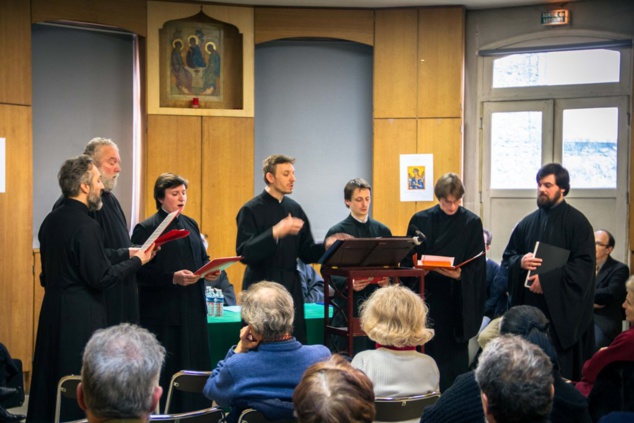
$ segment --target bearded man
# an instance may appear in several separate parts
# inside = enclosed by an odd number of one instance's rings
[[[580,380],[582,364],[592,356],[594,347],[593,309],[595,285],[595,241],[593,229],[588,220],[581,212],[568,204],[564,198],[570,191],[569,172],[558,163],[543,165],[537,174],[538,193],[537,200],[538,209],[521,220],[514,229],[504,253],[502,267],[508,269],[508,285],[512,306],[525,304],[534,306],[543,311],[551,323],[550,333],[559,358],[562,376],[572,380]],[[542,259],[535,257],[533,253],[537,241],[565,249],[570,251],[567,263],[562,267],[528,278],[530,287],[524,286],[528,271],[535,270],[542,264]]]
[[[100,209],[102,205],[101,197],[103,186],[100,173],[89,156],[83,155],[65,161],[57,175],[64,198],[62,204],[51,212],[42,223],[39,233],[42,269],[39,279],[45,291],[40,315],[33,366],[33,372],[27,417],[27,422],[50,422],[54,420],[57,384],[60,378],[67,375],[78,374],[81,370],[81,353],[94,331],[107,326],[103,290],[126,280],[153,257],[153,247],[145,251],[137,251],[133,257],[113,266],[106,255],[101,228],[89,213]],[[62,406],[61,422],[84,418],[83,412]]]

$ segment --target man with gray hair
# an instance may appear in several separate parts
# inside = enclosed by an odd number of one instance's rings
[[[101,192],[103,188],[99,171],[89,156],[82,155],[65,161],[58,174],[59,185],[64,196],[63,202],[46,217],[39,230],[39,235],[42,269],[39,280],[45,291],[39,321],[33,365],[33,372],[27,418],[28,422],[50,422],[54,420],[57,383],[61,377],[72,374],[78,374],[81,368],[80,354],[94,331],[107,326],[106,312],[103,300],[103,290],[123,281],[152,258],[154,248],[138,252],[131,258],[112,266],[104,251],[103,234],[97,222],[88,214],[101,207]],[[70,407],[62,408],[61,420],[66,421],[84,417],[79,412],[75,415]]]
[[[132,247],[130,239],[130,232],[124,212],[118,200],[112,191],[115,189],[121,169],[121,160],[118,147],[111,139],[95,137],[86,146],[83,154],[90,156],[100,173],[103,184],[101,199],[103,205],[101,209],[90,212],[90,216],[98,222],[103,234],[105,251],[108,258],[113,265],[129,259],[136,253],[137,249]],[[139,310],[138,289],[134,272],[124,282],[113,286],[104,291],[104,298],[108,325],[114,325],[124,322],[139,324]],[[59,207],[63,200],[63,196],[56,203],[54,208]]]
[[[158,382],[165,355],[165,349],[149,331],[134,325],[122,324],[95,332],[86,346],[83,355],[81,381],[77,389],[78,404],[85,412],[89,423],[95,423],[113,419],[133,419],[144,422],[149,421],[149,416],[156,407],[163,391]]]
[[[481,397],[485,418],[490,423],[509,423],[550,422],[549,418],[552,407],[554,390],[551,359],[537,346],[516,335],[503,335],[494,339],[488,344],[480,357],[478,366],[475,372],[475,376],[481,392]]]
[[[231,411],[227,418],[227,423],[236,423],[242,409],[253,408],[263,413],[268,420],[293,419],[292,395],[305,370],[313,364],[328,359],[330,352],[324,345],[304,346],[292,336],[294,314],[293,299],[284,286],[274,282],[263,281],[251,285],[248,289],[240,293],[238,302],[242,305],[241,318],[248,324],[241,329],[238,344],[230,348],[224,360],[220,361],[208,380],[203,391],[206,397],[215,401],[220,407],[231,407]]]

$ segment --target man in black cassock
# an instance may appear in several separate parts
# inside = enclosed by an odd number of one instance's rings
[[[558,354],[561,373],[563,377],[573,380],[580,380],[582,364],[593,355],[594,346],[593,306],[595,286],[595,243],[593,229],[586,217],[564,200],[570,189],[569,172],[558,163],[543,165],[537,174],[538,193],[537,200],[538,209],[521,220],[514,229],[503,255],[502,267],[508,269],[508,281],[511,306],[524,304],[539,307],[551,322],[551,335]],[[542,260],[533,256],[536,241],[542,242],[571,251],[565,266],[529,278],[530,288],[525,287],[527,272],[540,266]]]
[[[113,266],[104,252],[103,235],[98,223],[88,213],[101,207],[101,193],[103,186],[98,169],[94,166],[90,157],[83,155],[66,161],[58,173],[59,183],[65,198],[60,206],[54,209],[43,221],[39,233],[42,268],[40,280],[45,291],[39,320],[27,417],[27,422],[50,422],[54,421],[57,385],[61,377],[80,373],[82,350],[94,331],[107,326],[103,290],[118,283],[126,283],[128,276],[141,268],[153,256],[153,248],[138,252],[131,258]],[[83,413],[70,407],[62,407],[61,422],[83,418]]]
[[[456,270],[438,268],[427,273],[425,277],[425,301],[429,308],[429,320],[435,332],[434,338],[425,345],[425,352],[435,359],[440,372],[440,388],[441,392],[449,387],[457,376],[469,370],[468,342],[470,338],[476,335],[481,325],[486,297],[486,260],[484,254]],[[482,224],[479,217],[460,205],[464,192],[464,186],[456,173],[447,173],[439,178],[433,191],[440,204],[429,209],[418,212],[410,219],[407,236],[415,236],[418,230],[426,235],[426,240],[416,251],[419,257],[423,254],[454,257],[457,264],[472,258],[485,250]]]
[[[305,344],[307,340],[301,282],[296,267],[296,261],[298,257],[306,263],[315,263],[330,245],[336,240],[337,236],[326,237],[325,244],[314,242],[307,217],[299,204],[285,195],[292,193],[295,181],[294,166],[295,159],[284,155],[272,155],[263,160],[263,175],[266,186],[263,192],[246,203],[239,211],[237,217],[237,230],[236,253],[244,258],[242,262],[247,265],[244,276],[242,289],[246,290],[251,284],[264,280],[279,282],[292,294],[295,309],[294,330],[293,334],[299,342]]]
[[[359,238],[392,237],[391,231],[387,226],[369,217],[369,213],[371,201],[371,185],[362,178],[356,178],[349,181],[344,188],[344,202],[350,210],[349,216],[329,229],[325,237],[338,233],[344,233]],[[358,317],[359,306],[380,286],[384,286],[390,282],[387,277],[377,284],[370,284],[371,278],[349,281],[353,283],[354,297],[354,305],[353,316]],[[354,350],[351,354],[374,348],[374,342],[370,341],[368,337],[355,337],[353,346]],[[333,335],[333,345],[338,352],[346,345],[345,338]],[[345,277],[333,276],[332,280],[341,290],[344,286]],[[341,314],[334,314],[332,323],[335,327],[346,323],[341,323]],[[344,302],[338,304],[345,311],[347,307]]]
[[[112,192],[116,186],[121,167],[121,162],[118,147],[111,139],[97,137],[91,140],[86,146],[83,154],[89,155],[100,172],[104,187],[101,198],[103,205],[100,210],[91,211],[90,215],[98,222],[102,230],[106,255],[113,265],[128,259],[138,250],[131,247],[129,231],[125,215],[118,200]],[[104,290],[104,298],[106,307],[108,326],[126,322],[139,324],[138,290],[135,273],[128,276],[129,280]],[[64,201],[62,196],[56,203],[54,208],[58,207]]]

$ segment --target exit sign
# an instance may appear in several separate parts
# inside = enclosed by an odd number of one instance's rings
[[[546,12],[541,12],[541,24],[545,26],[567,25],[569,22],[569,10],[565,9],[557,9],[559,10],[554,10]]]

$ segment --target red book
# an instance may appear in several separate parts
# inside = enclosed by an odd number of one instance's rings
[[[232,257],[217,258],[212,260],[204,265],[196,271],[193,273],[198,276],[203,277],[209,273],[223,270],[229,267],[239,261],[244,257],[241,256],[236,256]]]
[[[191,233],[185,229],[174,229],[158,237],[154,243],[157,248],[171,241],[186,237]]]
[[[439,256],[427,255],[422,255],[418,261],[415,261],[415,267],[430,270],[441,268],[451,269],[454,270],[461,267],[484,254],[484,251],[481,252],[469,259],[459,264],[454,265],[454,257]]]

